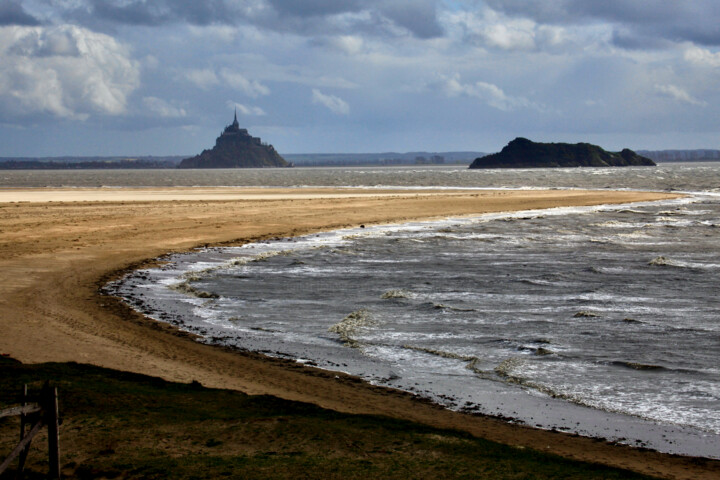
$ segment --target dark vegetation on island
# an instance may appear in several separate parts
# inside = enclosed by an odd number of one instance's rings
[[[390,166],[413,165],[469,165],[473,159],[486,153],[473,151],[428,152],[419,151],[402,153],[394,152],[368,153],[306,153],[284,154],[283,159],[296,166],[309,167],[356,166]],[[175,169],[187,155],[156,157],[151,156],[133,157],[0,157],[0,170],[61,170],[84,169]]]
[[[273,146],[262,142],[260,138],[250,136],[246,129],[241,129],[237,120],[237,114],[235,114],[233,123],[227,126],[223,132],[216,140],[215,146],[209,150],[204,150],[200,155],[182,160],[178,168],[260,168],[286,167],[293,166],[280,156]]]
[[[640,155],[629,149],[625,149],[620,152],[609,152],[596,145],[585,143],[572,144],[564,143],[537,143],[522,137],[518,137],[510,142],[500,152],[475,159],[469,168],[473,169],[490,168],[542,168],[597,167],[652,166],[657,165],[650,159]]]
[[[266,395],[251,396],[235,391],[205,388],[198,381],[187,384],[168,382],[158,378],[75,363],[23,364],[8,357],[0,357],[0,408],[16,404],[23,384],[30,384],[30,393],[48,379],[58,388],[60,408],[60,465],[63,478],[188,479],[244,478],[263,479],[331,478],[354,479],[380,478],[395,479],[475,478],[494,479],[647,479],[651,477],[599,465],[569,460],[528,449],[507,446],[477,438],[467,434],[379,416],[342,414],[305,403],[289,401]],[[48,470],[47,441],[39,437],[31,446],[24,479],[44,479]],[[0,418],[0,460],[18,443],[19,417]],[[2,478],[15,478],[16,460]]]

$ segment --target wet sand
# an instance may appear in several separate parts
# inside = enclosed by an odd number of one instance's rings
[[[343,227],[441,217],[560,206],[620,203],[668,198],[674,195],[637,192],[443,190],[439,191],[415,190],[182,188],[155,189],[0,189],[0,333],[0,352],[27,363],[75,361],[162,377],[174,381],[200,381],[204,386],[236,389],[251,394],[269,394],[292,400],[305,401],[342,412],[380,414],[468,432],[492,440],[668,478],[719,478],[720,462],[667,455],[559,433],[536,430],[490,418],[450,412],[400,392],[370,386],[354,378],[302,366],[295,363],[203,345],[167,326],[147,319],[98,292],[100,287],[123,272],[169,252],[179,252],[206,245],[232,245],[270,237],[296,235]]]

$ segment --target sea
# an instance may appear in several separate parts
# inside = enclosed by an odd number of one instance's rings
[[[499,417],[507,421],[671,453],[720,459],[720,163],[677,163],[657,167],[489,170],[470,170],[462,166],[296,168],[275,170],[0,172],[0,186],[129,187],[155,186],[356,187],[441,190],[451,188],[652,190],[687,194],[684,198],[657,202],[544,209],[341,230],[230,247],[204,248],[163,258],[163,266],[136,271],[106,287],[108,292],[122,297],[128,304],[154,318],[200,335],[204,342],[250,350],[320,368],[354,374],[370,383],[411,392],[454,410]]]

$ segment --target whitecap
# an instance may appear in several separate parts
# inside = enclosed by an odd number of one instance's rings
[[[353,338],[360,329],[377,325],[379,323],[372,316],[368,310],[364,309],[360,309],[349,314],[340,322],[329,327],[327,332],[337,333],[346,346],[354,348],[360,348],[360,342]]]

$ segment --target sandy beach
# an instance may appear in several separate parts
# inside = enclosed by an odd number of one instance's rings
[[[0,353],[28,363],[72,361],[146,374],[183,382],[198,381],[209,387],[236,389],[251,394],[270,394],[287,399],[309,402],[342,412],[379,414],[467,432],[488,439],[667,478],[718,478],[720,462],[661,454],[585,438],[513,425],[494,419],[451,412],[396,391],[371,386],[350,377],[248,353],[240,353],[204,345],[166,325],[145,318],[99,292],[102,285],[124,272],[171,252],[180,252],[204,245],[234,245],[265,238],[290,236],[345,227],[528,209],[648,201],[677,197],[671,194],[626,191],[536,190],[420,190],[183,188],[119,189],[0,189],[0,312]]]

